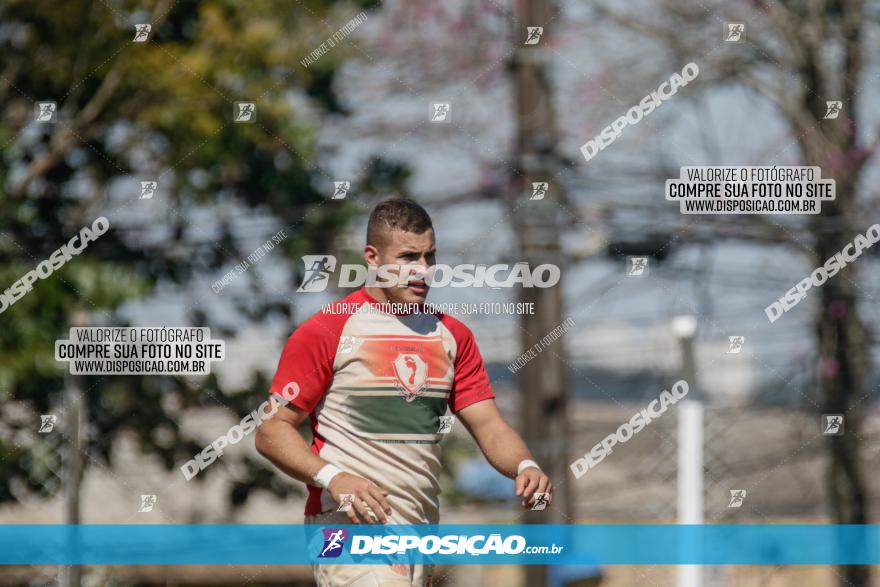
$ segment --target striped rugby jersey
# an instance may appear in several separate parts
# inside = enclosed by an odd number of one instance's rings
[[[363,477],[388,490],[392,514],[388,523],[435,523],[439,522],[440,417],[447,413],[447,407],[454,413],[471,404],[494,397],[481,355],[469,328],[446,314],[421,314],[396,315],[380,312],[378,303],[363,288],[313,315],[296,329],[286,342],[269,392],[281,396],[283,388],[294,381],[300,389],[292,404],[309,413],[313,435],[312,451],[344,471]],[[305,515],[319,514],[338,507],[328,492],[309,484]]]

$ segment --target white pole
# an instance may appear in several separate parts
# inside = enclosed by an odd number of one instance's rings
[[[704,520],[703,507],[703,406],[699,401],[685,400],[678,404],[678,503],[677,507],[679,524],[702,524]],[[678,565],[677,587],[699,587],[703,584],[702,577],[703,568],[699,565]]]

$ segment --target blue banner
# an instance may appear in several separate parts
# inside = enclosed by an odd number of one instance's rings
[[[539,564],[562,565],[585,564],[730,564],[735,565],[880,564],[880,525],[618,525],[353,525],[333,526],[295,525],[0,525],[0,564],[35,565],[83,564],[98,565],[135,564],[173,565],[178,564],[302,564],[322,563]]]

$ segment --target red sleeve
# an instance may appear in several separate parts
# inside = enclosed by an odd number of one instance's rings
[[[445,314],[441,320],[454,336],[457,347],[454,365],[454,378],[452,391],[449,404],[452,412],[456,413],[465,407],[477,402],[495,397],[478,347],[471,331],[464,324]]]
[[[333,374],[333,365],[341,331],[348,316],[323,315],[319,313],[314,315],[299,326],[288,339],[283,349],[269,392],[290,402],[297,407],[311,413],[319,403],[332,382]]]

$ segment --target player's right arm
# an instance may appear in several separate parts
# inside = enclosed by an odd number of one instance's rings
[[[346,512],[353,523],[374,522],[370,512],[374,512],[379,521],[384,523],[391,510],[386,499],[388,493],[370,481],[343,471],[332,476],[326,470],[320,481],[315,478],[328,463],[311,449],[299,431],[311,413],[316,409],[334,379],[333,364],[341,332],[348,316],[318,313],[302,323],[286,341],[269,391],[274,402],[283,404],[259,426],[256,436],[256,446],[258,451],[285,473],[310,485],[324,487],[338,504],[343,494],[355,496],[354,506]]]
[[[314,479],[322,469],[329,463],[312,452],[299,430],[308,417],[308,412],[289,404],[279,408],[272,417],[264,421],[258,429],[256,437],[256,449],[283,472],[300,481],[314,484]],[[346,512],[353,524],[374,523],[369,511],[375,512],[379,521],[384,524],[387,519],[386,515],[392,512],[386,498],[389,493],[366,479],[343,471],[333,476],[327,488],[334,500],[339,503],[343,494],[355,495],[354,506]]]

